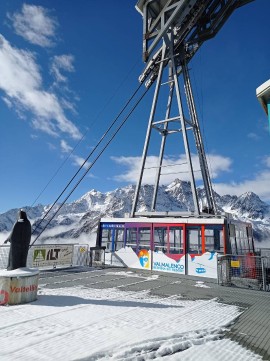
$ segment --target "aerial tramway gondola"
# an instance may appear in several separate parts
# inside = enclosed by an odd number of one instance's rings
[[[229,254],[242,255],[254,255],[254,244],[251,224],[233,220],[228,215],[216,216],[202,216],[198,217],[190,216],[160,217],[158,216],[154,218],[147,217],[133,218],[101,218],[99,225],[97,246],[106,248],[105,264],[116,264],[120,261],[124,265],[131,268],[170,272],[186,275],[193,275],[217,278],[217,255]]]

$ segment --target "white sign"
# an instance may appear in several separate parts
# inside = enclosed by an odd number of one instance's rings
[[[71,264],[72,262],[73,249],[73,245],[46,245],[42,246],[36,246],[33,252],[33,266],[35,267],[62,265]]]

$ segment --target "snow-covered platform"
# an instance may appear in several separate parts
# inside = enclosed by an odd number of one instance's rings
[[[79,286],[93,293],[118,291],[120,299],[124,294],[141,295],[142,299],[147,296],[156,297],[160,300],[180,300],[187,304],[191,301],[195,303],[201,301],[208,303],[212,300],[225,305],[238,307],[240,314],[231,325],[227,324],[227,329],[221,337],[223,342],[232,341],[248,350],[254,351],[258,356],[242,356],[233,348],[227,347],[226,354],[232,360],[238,360],[242,357],[246,360],[270,360],[270,347],[269,316],[270,292],[266,292],[241,288],[219,286],[215,279],[190,276],[184,276],[160,272],[135,270],[119,268],[93,269],[85,267],[40,273],[40,286],[43,293],[50,292],[54,293],[61,289],[64,294],[64,289],[73,289],[75,294]],[[218,316],[213,313],[211,317],[202,307],[196,317],[188,313],[179,321],[178,329],[184,328],[185,322],[190,324],[203,322],[201,328],[206,328],[209,322],[220,323],[224,314],[228,311],[224,309]],[[217,349],[212,358],[207,357],[201,359],[208,360],[224,360],[224,354]],[[170,325],[168,321],[160,322],[160,328]],[[179,354],[176,354],[174,360],[179,360]]]
[[[270,302],[270,292],[265,292],[240,288],[220,286],[212,279],[159,272],[142,271],[120,268],[95,269],[88,267],[72,268],[40,271],[39,282],[38,300],[33,303],[8,307],[0,307],[0,361],[21,360],[97,360],[101,361],[114,360],[144,360],[149,359],[177,361],[179,360],[232,361],[270,360],[269,306]]]
[[[28,268],[19,268],[11,271],[5,270],[0,270],[0,305],[11,305],[27,303],[31,302],[37,299],[38,282],[39,274],[39,270],[35,268]]]

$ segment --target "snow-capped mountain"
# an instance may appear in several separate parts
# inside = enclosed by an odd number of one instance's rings
[[[101,217],[122,217],[129,213],[132,207],[132,202],[135,190],[135,186],[131,185],[110,192],[104,193],[95,190],[91,190],[79,199],[73,202],[65,204],[49,224],[46,229],[39,238],[39,242],[50,241],[58,241],[62,243],[66,241],[74,240],[75,243],[79,239],[87,243],[91,240],[93,245],[95,237],[97,224]],[[270,206],[262,201],[257,195],[251,192],[248,192],[238,197],[229,195],[221,196],[215,193],[215,197],[218,208],[220,212],[224,212],[231,213],[234,218],[251,222],[253,225],[255,240],[258,242],[265,241],[269,243],[268,247],[270,247]],[[193,203],[190,183],[177,179],[168,186],[160,186],[158,193],[156,211],[175,211],[180,212],[193,210]],[[54,213],[51,210],[43,221],[43,219],[51,206],[47,206],[38,205],[34,207],[24,207],[31,222],[34,234],[38,235],[43,228],[52,217]],[[153,191],[153,185],[144,185],[140,193],[137,212],[142,212],[150,209],[151,202]],[[0,215],[0,232],[6,233],[10,231],[17,217],[18,209],[13,209]],[[204,189],[198,189],[199,202],[202,208],[205,203],[205,194]],[[59,207],[55,206],[55,210]]]

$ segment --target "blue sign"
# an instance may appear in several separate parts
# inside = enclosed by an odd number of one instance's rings
[[[112,228],[122,228],[122,229],[124,228],[124,224],[108,223],[101,223],[101,228],[109,229]]]

